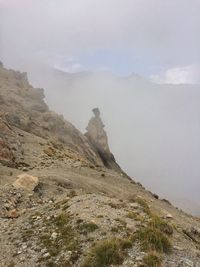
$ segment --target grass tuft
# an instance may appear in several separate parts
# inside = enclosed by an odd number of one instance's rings
[[[160,255],[161,254],[156,253],[158,252],[153,251],[151,252],[149,252],[148,255],[145,256],[143,260],[143,265],[141,266],[148,267],[161,267],[162,265],[162,259]]]
[[[145,218],[140,215],[132,211],[129,211],[126,216],[127,218],[136,220],[137,221],[143,221],[144,219]]]
[[[157,216],[153,216],[151,219],[150,224],[149,222],[149,226],[151,226],[151,227],[159,229],[160,231],[168,235],[172,235],[173,233],[173,227],[167,222],[163,220]]]
[[[91,222],[87,223],[83,223],[78,226],[78,227],[80,230],[85,232],[86,233],[93,232],[100,227],[96,224],[97,223]]]
[[[151,216],[152,214],[150,209],[149,206],[145,200],[139,197],[137,199],[136,197],[136,202],[140,205],[142,209],[147,215]]]
[[[128,248],[132,246],[132,244],[129,240],[119,239],[111,239],[109,240],[104,240],[100,241],[93,247],[92,248],[81,267],[105,267],[109,266],[113,264],[114,265],[122,264],[124,258],[126,254],[125,251]]]
[[[163,253],[167,253],[171,252],[171,248],[172,248],[170,241],[167,236],[158,229],[154,228],[149,226],[149,227],[146,228],[141,230],[140,231],[137,235],[137,239],[141,242],[142,247],[144,251],[155,251]]]
[[[70,216],[66,213],[61,213],[59,216],[51,218],[51,220],[47,222],[47,227],[51,226],[55,231],[58,235],[56,239],[52,241],[51,234],[52,233],[46,233],[40,236],[40,241],[50,254],[50,256],[56,256],[63,250],[67,250],[72,251],[72,256],[73,258],[78,250],[79,252],[79,246],[74,229],[71,227],[70,222]]]

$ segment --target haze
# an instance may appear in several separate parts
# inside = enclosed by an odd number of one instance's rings
[[[48,0],[0,0],[0,59],[6,67],[28,72],[30,81],[33,85],[45,88],[47,102],[51,108],[61,113],[78,128],[83,132],[91,115],[91,108],[98,106],[101,110],[109,137],[110,146],[120,165],[133,177],[144,184],[147,188],[172,201],[176,204],[195,214],[200,214],[200,182],[199,178],[200,168],[199,164],[200,152],[200,108],[199,104],[200,92],[200,55],[199,51],[200,43],[200,0],[175,0],[171,1],[153,0],[127,0],[123,1],[115,0],[104,1],[88,0],[81,1],[63,0],[58,1]]]

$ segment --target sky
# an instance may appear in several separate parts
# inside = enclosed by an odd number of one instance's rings
[[[200,0],[75,0],[0,0],[0,60],[4,63],[5,67],[27,72],[30,81],[33,85],[45,88],[46,100],[50,108],[62,114],[78,128],[83,132],[91,115],[91,109],[98,106],[102,112],[102,116],[105,123],[111,148],[120,164],[130,175],[153,191],[173,200],[185,207],[187,203],[190,209],[200,202],[199,194],[200,188],[199,172],[200,144],[200,108],[199,104],[200,92],[199,86],[200,82],[200,18],[199,14],[200,6]],[[92,75],[81,76],[79,72],[92,72]],[[69,73],[73,76],[59,75],[59,71]],[[198,84],[197,88],[190,84]],[[200,214],[200,206],[197,213]]]
[[[86,71],[109,71],[121,75],[129,75],[134,72],[147,77],[158,83],[200,83],[200,55],[199,51],[200,43],[200,18],[199,14],[200,6],[200,0],[170,0],[166,1],[158,0],[83,0],[0,0],[0,57],[5,65],[26,70],[38,64],[62,69],[69,72]]]

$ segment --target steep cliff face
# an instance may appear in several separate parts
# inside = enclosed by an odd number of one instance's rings
[[[1,127],[3,127],[3,122],[7,124],[7,127],[16,127],[22,130],[44,138],[51,138],[56,140],[65,146],[79,154],[86,160],[97,166],[105,166],[110,168],[115,167],[116,164],[111,164],[114,162],[114,158],[109,151],[106,138],[106,143],[103,142],[106,137],[105,131],[102,137],[96,136],[92,133],[89,139],[82,134],[70,123],[64,119],[62,115],[58,115],[54,112],[50,111],[44,100],[44,94],[43,89],[33,88],[28,82],[26,73],[22,73],[15,71],[6,69],[0,64],[0,109]],[[4,144],[5,146],[4,150],[11,158],[11,153],[15,154],[20,150],[16,147],[12,153],[12,147],[9,152],[8,144]],[[101,134],[101,130],[98,125],[98,119],[95,119],[94,123],[94,127],[98,127],[97,132]],[[0,139],[5,139],[5,134]],[[13,155],[12,162],[16,156]],[[96,143],[95,142],[94,138],[97,138]],[[4,140],[4,142],[8,142],[8,140]],[[94,145],[98,143],[98,146]]]
[[[104,129],[104,125],[102,121],[100,116],[100,112],[98,108],[93,108],[93,112],[95,116],[91,118],[86,129],[88,131],[84,134],[88,139],[91,145],[103,162],[105,167],[119,171],[121,171],[120,167],[119,166],[116,162],[114,157],[109,148],[107,135]]]

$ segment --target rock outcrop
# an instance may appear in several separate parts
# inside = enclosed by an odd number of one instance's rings
[[[38,177],[29,175],[27,174],[23,174],[19,175],[17,180],[13,183],[13,186],[18,189],[22,189],[26,191],[34,191],[34,189],[38,186],[39,182],[39,181]]]
[[[100,117],[100,112],[98,108],[93,109],[95,116],[90,121],[87,128],[87,133],[84,135],[75,128],[70,122],[66,121],[62,115],[59,115],[52,111],[50,111],[44,100],[44,90],[39,88],[34,88],[28,83],[27,74],[5,69],[2,64],[0,66],[0,127],[10,127],[6,130],[13,133],[14,127],[46,139],[53,139],[77,153],[86,161],[88,161],[95,166],[106,167],[117,171],[122,172],[109,148],[107,135],[104,129],[103,123]],[[8,153],[9,148],[7,147],[6,157],[11,157],[11,151],[16,158],[16,163],[24,156],[19,154],[20,146],[18,142],[18,137],[14,138],[15,142],[12,141],[12,146],[16,147]],[[6,138],[5,142],[10,146],[11,138]],[[6,134],[3,135],[5,139]]]
[[[103,166],[102,160],[90,145],[86,137],[73,126],[70,122],[66,121],[62,115],[59,115],[52,111],[50,111],[44,100],[44,90],[39,88],[34,88],[29,84],[26,73],[21,73],[16,71],[5,69],[1,63],[0,65],[0,128],[4,121],[10,128],[10,132],[16,128],[43,138],[56,141],[78,154],[87,161],[96,166]],[[14,154],[19,154],[19,147],[16,139],[15,149]],[[6,137],[7,144],[10,145],[11,139]],[[3,134],[5,140],[6,134]],[[1,138],[1,131],[0,136]]]
[[[110,151],[108,143],[107,133],[105,132],[104,127],[105,127],[101,119],[100,114],[100,110],[97,108],[95,108],[92,110],[95,116],[91,118],[86,129],[87,131],[85,135],[96,152],[100,157],[103,162],[104,166],[108,168],[118,170],[116,171],[121,171],[121,170],[118,164],[117,164],[113,155]]]

